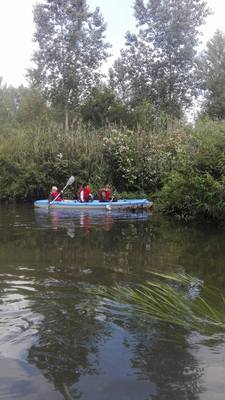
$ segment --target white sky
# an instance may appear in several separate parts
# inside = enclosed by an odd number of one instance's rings
[[[4,83],[15,86],[22,84],[26,84],[25,74],[27,69],[31,65],[30,61],[34,46],[32,39],[34,29],[32,9],[37,0],[0,0],[0,52],[1,56],[0,65],[0,75],[3,79]],[[114,46],[111,50],[113,57],[109,60],[108,65],[112,64],[113,58],[117,58],[120,50],[124,43],[124,35],[127,30],[133,30],[135,26],[135,21],[132,6],[134,0],[86,0],[92,10],[95,6],[99,6],[106,22],[108,23],[107,34],[107,40]],[[214,12],[213,16],[208,17],[207,22],[203,29],[202,41],[204,43],[212,37],[217,28],[225,32],[225,23],[224,19],[225,11],[225,0],[208,0],[208,4]]]

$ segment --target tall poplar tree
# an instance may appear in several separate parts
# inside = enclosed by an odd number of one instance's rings
[[[199,27],[204,23],[206,16],[210,13],[206,5],[206,1],[200,0],[136,0],[134,6],[135,15],[139,32],[136,34],[127,33],[125,48],[121,52],[120,56],[110,71],[110,78],[111,84],[117,91],[120,97],[134,105],[139,103],[144,100],[150,101],[155,107],[177,117],[181,116],[183,108],[187,107],[191,103],[192,93],[194,86],[193,73],[194,61],[196,54],[196,50],[199,40]]]
[[[37,44],[37,49],[34,53],[33,58],[36,67],[28,72],[32,84],[39,86],[42,90],[46,97],[52,104],[63,107],[65,112],[65,129],[68,130],[68,111],[77,107],[82,100],[86,97],[92,87],[99,81],[101,74],[99,71],[101,64],[108,56],[107,49],[110,45],[104,41],[104,33],[106,29],[103,19],[98,8],[91,12],[85,0],[46,0],[44,4],[40,3],[34,6],[34,20],[36,28],[34,35],[34,40]]]
[[[217,30],[211,40],[207,42],[206,48],[198,57],[196,65],[196,69],[200,91],[200,93],[203,97],[203,113],[214,119],[225,120],[225,34],[219,30]]]

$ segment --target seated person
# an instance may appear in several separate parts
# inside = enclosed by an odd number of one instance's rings
[[[93,197],[91,193],[91,189],[89,184],[86,184],[84,187],[84,201],[87,202],[91,200],[92,200]]]
[[[84,189],[83,184],[80,184],[78,191],[78,199],[80,202],[84,202],[85,201],[84,196]]]
[[[107,184],[105,187],[105,195],[106,201],[111,201],[112,199],[112,193],[111,186]]]
[[[102,202],[108,202],[112,200],[111,188],[110,185],[106,184],[108,185],[103,186],[105,187],[101,189],[98,193],[98,200]]]
[[[58,201],[61,202],[63,200],[62,197],[61,197],[57,187],[56,186],[52,186],[51,191],[49,196],[49,200],[50,202],[54,201]]]

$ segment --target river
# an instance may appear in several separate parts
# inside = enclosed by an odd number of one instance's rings
[[[0,307],[1,311],[0,328],[0,399],[35,400],[39,399],[58,400],[66,399],[101,400],[225,400],[225,338],[221,334],[210,338],[201,336],[198,332],[181,332],[176,339],[176,333],[180,329],[165,323],[159,323],[148,317],[124,312],[123,317],[101,303],[91,290],[101,286],[112,287],[118,284],[132,286],[149,280],[149,270],[169,273],[183,271],[225,291],[225,231],[209,226],[192,227],[178,224],[172,220],[147,213],[141,214],[103,212],[99,214],[93,213],[34,210],[32,206],[0,207]]]

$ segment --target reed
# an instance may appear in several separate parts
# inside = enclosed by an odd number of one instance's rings
[[[186,274],[166,274],[151,272],[153,279],[134,288],[128,287],[117,286],[111,289],[103,287],[96,290],[97,295],[101,297],[102,300],[113,300],[115,306],[119,303],[128,305],[141,316],[146,314],[159,321],[204,334],[225,333],[225,296],[216,289],[206,286],[203,282]],[[107,308],[107,301],[104,304]]]

